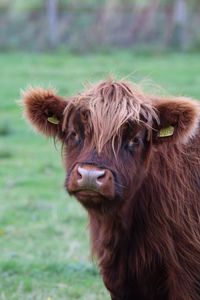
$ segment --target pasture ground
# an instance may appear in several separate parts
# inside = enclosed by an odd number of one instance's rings
[[[70,300],[74,299],[89,300],[105,300],[109,298],[98,273],[97,269],[90,259],[89,242],[87,230],[87,214],[77,202],[66,194],[63,187],[64,177],[59,146],[55,149],[53,142],[33,133],[22,118],[20,109],[16,102],[19,98],[21,88],[25,88],[29,85],[55,86],[59,91],[61,95],[71,95],[82,89],[82,83],[91,82],[105,78],[110,74],[114,74],[118,78],[126,77],[137,82],[143,79],[147,80],[151,79],[171,94],[191,96],[200,99],[200,56],[196,54],[142,55],[136,55],[130,51],[120,51],[111,53],[87,55],[81,56],[69,54],[0,54],[0,300]]]

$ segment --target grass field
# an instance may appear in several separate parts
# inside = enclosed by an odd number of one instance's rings
[[[63,187],[64,177],[59,147],[55,149],[53,142],[33,133],[22,118],[20,109],[16,102],[19,98],[20,90],[30,84],[47,86],[52,85],[56,87],[62,95],[71,95],[82,89],[82,83],[89,81],[94,81],[105,78],[109,74],[115,74],[117,78],[126,77],[131,80],[151,79],[171,94],[192,96],[200,99],[200,55],[178,54],[172,54],[165,56],[149,56],[135,55],[130,52],[118,52],[107,54],[99,54],[87,56],[77,56],[69,54],[50,55],[22,54],[0,54],[0,300],[62,300],[66,299],[105,300],[110,298],[104,287],[97,270],[90,258],[89,242],[87,230],[87,215],[80,205],[66,194]]]

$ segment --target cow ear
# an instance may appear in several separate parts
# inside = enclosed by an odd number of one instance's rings
[[[198,103],[192,100],[185,98],[174,98],[170,100],[160,99],[162,100],[156,100],[153,104],[157,111],[159,118],[159,125],[157,121],[154,126],[153,135],[153,144],[159,144],[167,141],[168,142],[179,143],[186,144],[196,133],[199,125],[200,115],[200,107]]]
[[[59,96],[57,96],[55,91],[51,89],[45,89],[38,87],[40,88],[30,88],[23,92],[22,93],[22,101],[24,109],[24,115],[33,126],[41,133],[47,136],[52,136],[56,137],[57,136],[61,137],[62,133],[63,113],[66,106],[67,102]]]

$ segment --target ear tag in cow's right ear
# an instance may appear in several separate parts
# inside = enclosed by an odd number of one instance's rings
[[[162,137],[161,138],[165,137],[169,137],[173,135],[174,133],[174,127],[172,126],[167,126],[169,127],[161,128],[158,133],[158,137]]]
[[[58,119],[55,115],[53,115],[47,118],[48,122],[49,122],[56,125],[59,124],[60,121]]]

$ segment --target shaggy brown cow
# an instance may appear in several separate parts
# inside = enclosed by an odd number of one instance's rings
[[[184,98],[169,98],[155,97],[144,94],[138,87],[128,82],[109,80],[93,86],[77,96],[70,98],[66,101],[51,90],[45,90],[40,88],[30,89],[23,94],[25,114],[29,121],[44,135],[58,137],[63,144],[66,172],[67,170],[66,187],[70,194],[75,196],[88,211],[92,248],[93,254],[97,256],[102,276],[113,300],[195,300],[200,299],[200,136],[200,108],[198,103],[190,99]]]

